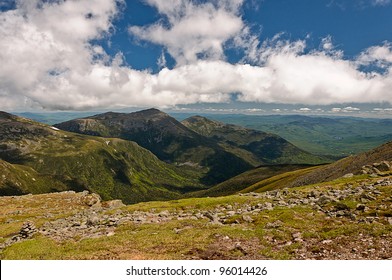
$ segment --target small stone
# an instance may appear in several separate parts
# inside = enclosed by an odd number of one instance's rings
[[[93,226],[98,224],[100,220],[98,216],[99,215],[90,215],[92,216],[88,217],[87,224],[89,226]]]
[[[264,208],[267,210],[273,210],[273,206],[272,203],[268,202],[267,201],[264,205]]]
[[[322,195],[317,201],[317,203],[323,205],[333,201],[334,200],[330,197],[325,195]]]
[[[123,207],[126,205],[120,200],[112,200],[110,201],[105,201],[103,204],[103,205],[105,208],[114,209]]]
[[[302,234],[298,232],[297,233],[293,233],[292,236],[293,240],[296,242],[300,242],[304,241],[302,239]]]
[[[242,218],[245,222],[252,223],[254,221],[253,218],[247,215],[243,215]]]
[[[204,215],[208,218],[209,218],[211,223],[214,224],[221,224],[221,223],[217,215],[218,214],[212,214],[208,212]]]
[[[170,212],[167,210],[161,212],[157,215],[160,217],[166,217],[170,216]]]
[[[282,226],[283,226],[283,222],[279,220],[276,221],[272,223],[267,223],[265,226],[265,228],[269,229],[268,228],[274,229],[272,228],[278,228]]]
[[[319,193],[316,191],[312,190],[307,196],[309,198],[313,198],[318,197]]]
[[[288,204],[283,200],[279,200],[281,201],[278,201],[279,206],[285,206]]]
[[[357,217],[356,215],[352,213],[347,213],[349,214],[345,215],[353,221],[354,221],[358,218]]]
[[[346,215],[345,211],[341,210],[337,211],[335,215],[337,216],[335,217],[341,217],[346,216]]]

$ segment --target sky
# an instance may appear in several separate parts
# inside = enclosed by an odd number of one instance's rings
[[[372,116],[392,116],[392,0],[170,0],[84,0],[0,0],[0,111],[110,110],[154,107],[174,111],[192,111],[258,113],[342,114]]]

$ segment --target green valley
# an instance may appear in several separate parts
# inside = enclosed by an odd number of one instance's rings
[[[35,193],[69,189],[78,191],[87,190],[98,193],[105,199],[121,198],[125,203],[133,203],[138,201],[171,199],[179,197],[181,193],[202,188],[194,174],[190,174],[185,168],[181,169],[168,164],[161,161],[150,152],[142,148],[133,142],[117,139],[105,138],[82,135],[61,131],[56,128],[8,114],[2,113],[0,121],[0,155],[4,167],[2,183],[0,187],[1,194]],[[38,185],[46,185],[46,187],[35,187]],[[34,180],[29,184],[25,180]],[[14,191],[9,190],[14,187]]]

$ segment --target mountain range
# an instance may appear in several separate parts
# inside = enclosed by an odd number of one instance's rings
[[[0,111],[0,259],[234,259],[390,259],[392,255],[391,247],[392,211],[392,142],[387,142],[371,150],[327,164],[311,164],[325,159],[305,152],[276,135],[195,116],[179,123],[156,109],[129,114],[107,113],[68,122],[67,126],[85,133],[72,132],[59,129],[61,125],[51,126]],[[205,183],[206,177],[220,171],[220,177],[212,177],[219,183],[211,185]],[[231,172],[235,175],[244,166],[251,169],[219,182]],[[230,163],[233,158],[244,165],[237,166]],[[230,167],[226,173],[216,169]],[[141,145],[150,146],[152,152]],[[127,140],[132,137],[139,142]]]
[[[248,128],[276,134],[284,138],[298,147],[307,151],[313,154],[331,156],[338,159],[370,150],[382,144],[392,140],[392,119],[362,118],[335,116],[284,115],[267,115],[216,114],[212,115],[206,115],[222,122],[234,124]],[[177,117],[187,117],[178,114]]]
[[[155,154],[161,160],[180,166],[187,165],[202,173],[201,183],[211,186],[262,164],[303,164],[318,164],[328,162],[326,158],[315,156],[296,147],[277,135],[221,123],[197,116],[189,118],[181,122],[155,108],[133,113],[104,113],[85,118],[76,119],[53,125],[64,130],[84,134],[105,137],[114,137],[134,141]]]
[[[371,151],[328,164],[329,159],[306,152],[277,135],[208,119],[200,116],[192,116],[180,122],[155,108],[134,113],[118,113],[110,112],[72,120],[51,126],[4,112],[0,112],[0,166],[2,173],[0,179],[0,195],[17,195],[31,193],[43,193],[70,190],[80,191],[87,190],[100,194],[103,199],[120,199],[127,203],[134,203],[142,201],[175,199],[192,196],[198,197],[227,195],[247,191],[260,191],[284,187],[292,187],[337,179],[348,173],[360,173],[362,165],[385,160],[392,160],[392,142],[387,143]]]
[[[2,176],[0,180],[0,195],[11,195],[27,193],[37,193],[67,190],[73,190],[77,191],[86,190],[99,193],[104,199],[120,198],[127,203],[150,200],[174,199],[179,197],[181,193],[199,189],[203,187],[198,181],[196,176],[187,171],[161,161],[152,153],[134,142],[113,138],[106,138],[77,134],[60,130],[56,128],[2,112],[0,116],[0,163],[2,167]]]

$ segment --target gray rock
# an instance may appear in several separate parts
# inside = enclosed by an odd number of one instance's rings
[[[169,217],[170,216],[170,212],[167,210],[161,212],[157,215],[160,217]]]
[[[229,216],[234,216],[236,212],[234,211],[228,211],[227,214]]]
[[[336,217],[342,217],[347,215],[347,213],[345,211],[341,210],[340,210],[335,213]]]
[[[265,228],[269,229],[273,229],[278,228],[282,226],[283,226],[284,223],[282,221],[278,220],[274,221],[276,222],[271,223],[267,223],[265,226]]]
[[[279,206],[285,206],[288,204],[283,200],[279,200],[278,203]]]
[[[266,210],[273,210],[273,204],[269,202],[265,202],[264,207]]]
[[[221,224],[221,223],[217,214],[215,213],[212,214],[208,212],[205,214],[204,215],[208,218],[209,218],[211,223],[214,224]]]
[[[293,240],[296,242],[300,242],[304,241],[302,239],[302,234],[298,232],[297,233],[293,233],[292,236]]]
[[[314,190],[313,190],[306,196],[309,198],[313,197],[314,198],[318,197],[319,196],[319,192],[318,192]]]
[[[112,201],[107,201],[103,203],[103,206],[106,208],[113,209],[120,208],[125,206],[121,200],[110,200]]]
[[[334,200],[330,197],[326,195],[322,195],[322,197],[321,195],[317,201],[318,204],[320,205],[324,205],[333,201]]]
[[[100,206],[101,204],[101,197],[97,194],[94,193],[90,194],[86,193],[86,191],[81,194],[83,194],[81,198],[81,202],[86,205],[91,207],[94,206]]]
[[[247,215],[243,215],[242,218],[245,222],[252,223],[254,221],[253,218]]]
[[[87,223],[85,223],[89,226],[94,226],[98,224],[99,224],[100,220],[98,215],[94,214],[90,216],[89,216],[87,220]]]

